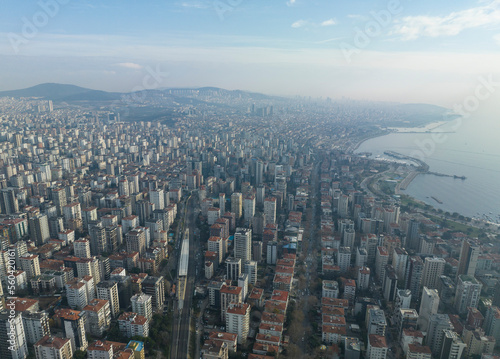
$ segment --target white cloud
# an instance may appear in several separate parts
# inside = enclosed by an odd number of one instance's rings
[[[290,26],[293,28],[300,28],[305,26],[309,23],[305,20],[301,20],[303,19],[299,20],[295,22]]]
[[[287,6],[294,6],[296,4],[296,0],[290,0],[286,2]]]
[[[312,27],[312,28],[325,27],[332,26],[337,24],[336,20],[332,18],[329,19],[318,23],[306,20],[301,19],[293,23],[291,26],[293,28]]]
[[[486,5],[455,12],[445,16],[409,16],[397,21],[390,34],[401,36],[402,40],[414,40],[423,37],[455,36],[468,29],[500,24],[500,14],[499,1],[495,0]]]
[[[139,70],[143,68],[143,66],[135,63],[126,62],[128,63],[117,63],[116,66],[117,66],[129,69]]]
[[[206,9],[210,7],[209,3],[196,1],[190,2],[186,2],[186,1],[179,4],[183,7],[188,8],[202,9]]]
[[[332,26],[336,24],[336,21],[332,18],[327,20],[326,20],[321,23],[321,26]]]

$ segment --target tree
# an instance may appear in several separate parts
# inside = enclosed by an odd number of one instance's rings
[[[73,358],[76,359],[85,359],[87,357],[86,353],[88,352],[84,351],[86,352],[78,350],[73,353]]]

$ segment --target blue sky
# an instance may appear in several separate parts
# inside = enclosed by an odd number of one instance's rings
[[[479,76],[491,75],[500,77],[500,0],[454,1],[403,0],[375,1],[287,0],[203,0],[133,1],[129,0],[91,1],[64,0],[14,1],[0,0],[0,90],[22,88],[45,82],[69,83],[97,89],[126,92],[141,86],[148,71],[154,69],[166,74],[154,87],[218,86],[230,89],[242,89],[281,95],[325,96],[388,101],[433,103],[448,106],[462,99],[473,90]]]

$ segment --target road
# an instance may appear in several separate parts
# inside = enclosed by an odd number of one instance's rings
[[[191,308],[195,285],[196,269],[195,252],[196,254],[195,234],[195,224],[197,213],[197,196],[191,196],[187,202],[186,216],[184,225],[189,231],[189,240],[190,248],[187,281],[183,309],[179,312],[177,309],[177,302],[174,307],[174,317],[172,342],[171,351],[171,358],[189,358],[190,320],[191,322]]]
[[[307,256],[306,257],[305,261],[307,265],[306,273],[305,274],[307,286],[305,290],[305,294],[303,297],[303,308],[302,308],[304,315],[303,328],[310,328],[309,315],[309,295],[312,294],[311,289],[311,285],[313,282],[312,278],[315,278],[317,274],[317,261],[316,257],[318,245],[317,211],[318,211],[317,205],[320,198],[318,198],[319,188],[319,183],[318,179],[320,175],[319,168],[321,161],[318,159],[314,167],[311,177],[311,188],[309,194],[311,198],[311,206],[310,210],[312,211],[311,222],[310,220],[307,239],[302,239],[308,241],[307,252],[302,253]],[[304,332],[304,337],[299,345],[303,353],[308,353],[308,336]]]

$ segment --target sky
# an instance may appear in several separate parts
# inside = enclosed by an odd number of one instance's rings
[[[276,95],[325,97],[435,104],[450,107],[472,95],[481,80],[500,81],[500,0],[465,1],[461,0],[378,0],[374,1],[292,0],[152,0],[148,1],[128,0],[66,0],[14,1],[0,0],[0,90],[23,88],[46,82],[67,83],[100,90],[126,92],[147,88],[212,86],[253,91]]]

